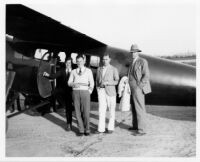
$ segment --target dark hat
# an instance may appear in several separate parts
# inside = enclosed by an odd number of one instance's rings
[[[133,44],[131,47],[130,52],[143,52],[138,48],[137,44]]]

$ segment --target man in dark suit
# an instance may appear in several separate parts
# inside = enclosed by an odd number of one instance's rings
[[[56,88],[54,92],[53,91],[53,96],[55,96],[58,101],[61,105],[65,107],[66,117],[67,122],[66,129],[67,131],[71,131],[72,129],[72,112],[73,108],[72,101],[72,88],[68,86],[67,82],[68,82],[69,77],[72,70],[72,60],[71,58],[67,58],[66,60],[66,64],[62,63],[58,63],[59,69],[55,74],[49,74],[46,72],[44,72],[43,76],[47,77],[50,79],[56,79]]]
[[[135,130],[135,134],[133,135],[142,135],[146,134],[146,114],[145,103],[145,99],[144,95],[149,93],[151,92],[151,88],[149,80],[149,74],[148,61],[143,58],[139,57],[139,52],[141,52],[141,51],[136,44],[135,44],[131,46],[130,52],[132,56],[133,60],[132,63],[129,68],[128,79],[129,77],[129,83],[131,91],[131,102],[132,108],[133,126],[128,130]]]

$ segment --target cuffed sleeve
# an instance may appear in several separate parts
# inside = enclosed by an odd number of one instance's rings
[[[49,74],[51,75],[47,78],[51,79],[55,79],[59,77],[60,76],[62,76],[62,72],[64,71],[61,70],[59,71],[54,74]]]
[[[68,86],[72,87],[73,82],[74,78],[74,71],[72,71],[69,78],[68,82]]]

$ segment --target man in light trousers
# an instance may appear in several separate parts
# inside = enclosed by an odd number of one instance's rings
[[[118,83],[119,79],[119,75],[117,69],[111,65],[110,64],[110,58],[109,54],[104,54],[102,62],[103,62],[103,66],[102,66],[97,69],[96,84],[98,96],[99,106],[99,116],[98,131],[95,133],[102,133],[106,132],[107,133],[111,133],[114,131],[115,119],[116,98],[116,91],[115,87]],[[105,131],[106,123],[105,123],[107,107],[109,110],[109,120],[108,124],[107,131]]]

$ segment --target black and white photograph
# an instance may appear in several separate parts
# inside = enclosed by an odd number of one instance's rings
[[[198,79],[198,46],[197,34],[199,34],[197,17],[199,3],[195,0],[64,0],[35,1],[31,0],[5,1],[1,5],[1,23],[1,48],[1,80],[2,84],[1,113],[1,158],[6,161],[60,161],[138,161],[167,161],[178,160],[197,161],[199,157],[198,148],[199,120],[197,95]]]

